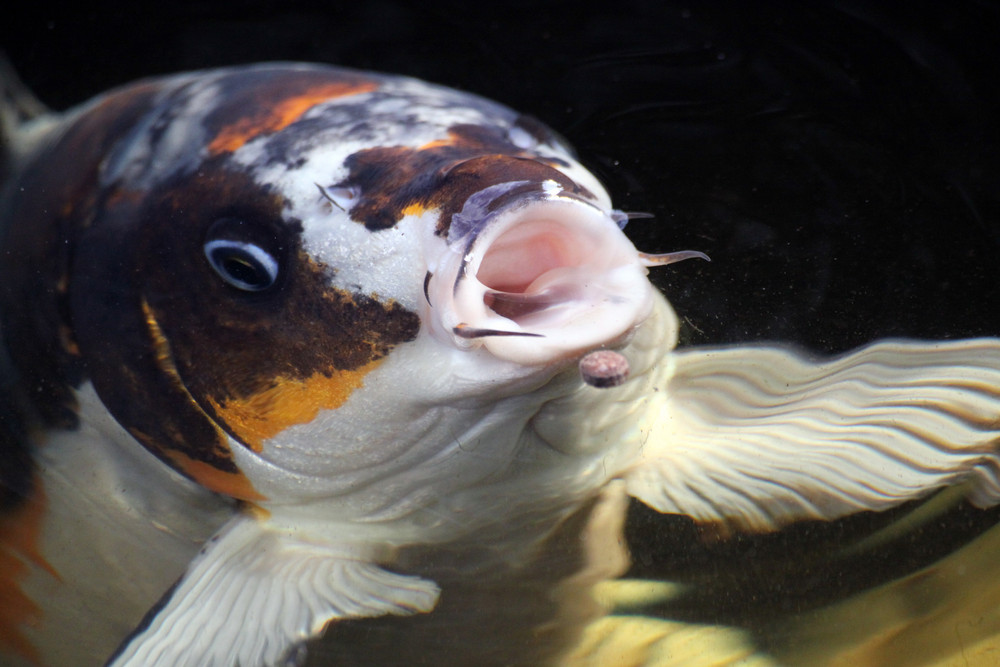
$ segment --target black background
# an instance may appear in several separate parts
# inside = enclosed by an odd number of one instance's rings
[[[711,265],[693,262],[657,271],[655,277],[690,325],[685,338],[694,343],[765,339],[797,341],[820,350],[841,350],[886,335],[942,337],[1000,333],[1000,282],[993,277],[1000,253],[1000,169],[998,165],[1000,102],[994,73],[1000,54],[1000,11],[988,3],[758,2],[461,2],[406,3],[382,1],[346,3],[247,2],[243,3],[178,2],[55,9],[40,3],[23,4],[21,18],[6,17],[1,44],[27,83],[52,107],[60,109],[137,77],[217,65],[275,59],[310,60],[409,74],[489,96],[540,118],[565,135],[610,189],[619,208],[654,212],[656,221],[635,221],[628,232],[645,251],[697,248],[713,256]]]
[[[643,251],[697,249],[711,254],[712,263],[688,262],[653,273],[683,318],[685,344],[764,340],[792,341],[818,351],[840,351],[886,335],[933,338],[1000,334],[1000,279],[1000,94],[1000,11],[995,4],[975,1],[888,3],[857,1],[578,2],[357,2],[347,3],[248,2],[238,3],[181,2],[55,9],[43,3],[19,4],[20,18],[6,12],[0,44],[27,83],[51,106],[61,110],[111,86],[143,76],[234,63],[279,59],[316,61],[408,74],[484,95],[539,118],[566,136],[588,166],[606,182],[619,209],[655,213],[655,220],[633,220],[627,231]],[[698,530],[683,521],[651,516],[634,507],[629,528],[639,575],[698,579],[704,593],[663,613],[700,620],[740,621],[794,611],[921,565],[993,522],[996,516],[962,509],[877,557],[819,567],[811,554],[871,529],[872,522],[863,518],[715,544],[700,543]]]

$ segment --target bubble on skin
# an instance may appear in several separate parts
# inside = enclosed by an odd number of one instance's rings
[[[624,383],[628,377],[630,368],[628,360],[620,353],[610,350],[596,350],[582,357],[579,363],[579,367],[582,380],[588,385],[598,388],[606,388],[618,386]]]

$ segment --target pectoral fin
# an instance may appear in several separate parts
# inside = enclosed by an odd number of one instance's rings
[[[109,662],[111,666],[188,667],[297,665],[296,655],[304,641],[319,634],[331,620],[431,611],[439,594],[438,586],[428,580],[391,573],[372,563],[351,558],[331,548],[313,544],[273,530],[249,517],[239,517],[222,529],[192,563],[186,574]]]
[[[627,477],[628,492],[659,511],[686,514],[700,520],[725,522],[744,529],[768,530],[799,519],[831,519],[861,510],[879,510],[923,496],[942,486],[968,481],[972,503],[986,507],[1000,502],[1000,339],[977,339],[942,343],[884,341],[830,361],[813,362],[794,351],[780,347],[753,346],[724,349],[696,349],[677,353],[676,372],[666,389],[668,396],[642,452],[642,461]]]

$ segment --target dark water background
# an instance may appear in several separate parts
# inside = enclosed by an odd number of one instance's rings
[[[634,220],[628,231],[639,247],[650,252],[690,248],[708,252],[714,261],[659,270],[655,277],[684,320],[685,344],[788,340],[818,351],[841,351],[883,336],[942,338],[1000,334],[1000,52],[1000,10],[995,3],[973,1],[896,3],[833,1],[604,2],[410,3],[386,1],[324,4],[263,1],[240,3],[182,2],[54,9],[41,2],[24,5],[22,18],[0,21],[0,43],[28,84],[53,108],[65,108],[113,85],[146,75],[225,64],[277,59],[317,61],[408,74],[488,96],[539,118],[565,135],[609,188],[619,208],[654,213],[655,221]],[[765,648],[785,617],[923,567],[995,523],[1000,514],[961,507],[873,553],[830,560],[830,550],[849,544],[901,514],[856,517],[831,524],[803,524],[773,535],[710,541],[686,520],[660,517],[635,506],[629,517],[629,538],[636,564],[631,575],[694,582],[693,592],[654,612],[664,617],[747,626]]]
[[[631,233],[649,251],[692,246],[711,253],[715,263],[665,273],[660,282],[692,326],[692,343],[765,339],[797,340],[816,349],[841,350],[885,335],[945,336],[998,332],[993,312],[1000,289],[991,272],[1000,251],[1000,193],[997,189],[1000,104],[997,67],[1000,8],[988,2],[628,2],[505,2],[481,12],[468,2],[407,3],[384,1],[324,4],[262,1],[241,3],[181,2],[51,10],[43,3],[26,4],[27,17],[3,21],[1,43],[27,82],[54,108],[64,108],[104,89],[142,76],[202,67],[274,59],[312,60],[408,74],[482,94],[538,117],[565,135],[610,188],[620,208],[656,213],[655,223],[634,223]]]

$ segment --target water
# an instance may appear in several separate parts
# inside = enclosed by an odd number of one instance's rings
[[[481,93],[533,114],[565,134],[625,210],[649,211],[656,219],[632,221],[628,231],[640,249],[652,252],[691,247],[711,254],[714,262],[658,272],[655,278],[684,319],[685,345],[778,339],[833,353],[885,336],[942,338],[1000,334],[1000,282],[994,274],[1000,255],[1000,106],[994,74],[1000,16],[994,3],[914,3],[898,10],[860,2],[691,3],[620,2],[585,10],[577,3],[514,3],[489,18],[454,2],[419,10],[388,1],[330,11],[261,2],[240,14],[204,3],[179,3],[171,9],[138,6],[119,14],[81,8],[57,14],[36,7],[14,35],[6,21],[2,40],[19,70],[46,101],[59,108],[136,76],[232,62],[279,58],[324,61],[414,75]],[[993,664],[1000,659],[1000,618],[997,614],[996,511],[977,511],[951,496],[920,507],[792,527],[773,535],[724,537],[682,518],[656,516],[635,502],[625,521],[632,562],[625,585],[603,587],[604,598],[620,612],[578,640],[578,665],[775,664]],[[412,630],[426,664],[463,663],[468,646],[486,647],[495,637],[499,655],[521,656],[512,619],[488,611],[506,608],[540,609],[547,603],[488,588],[461,591],[454,618],[482,613],[464,633],[448,634],[448,615],[429,616]],[[405,630],[403,620],[364,622],[338,630],[351,655],[372,657],[371,645],[393,647]],[[580,547],[560,544],[524,585],[544,598],[547,584],[567,575]]]

